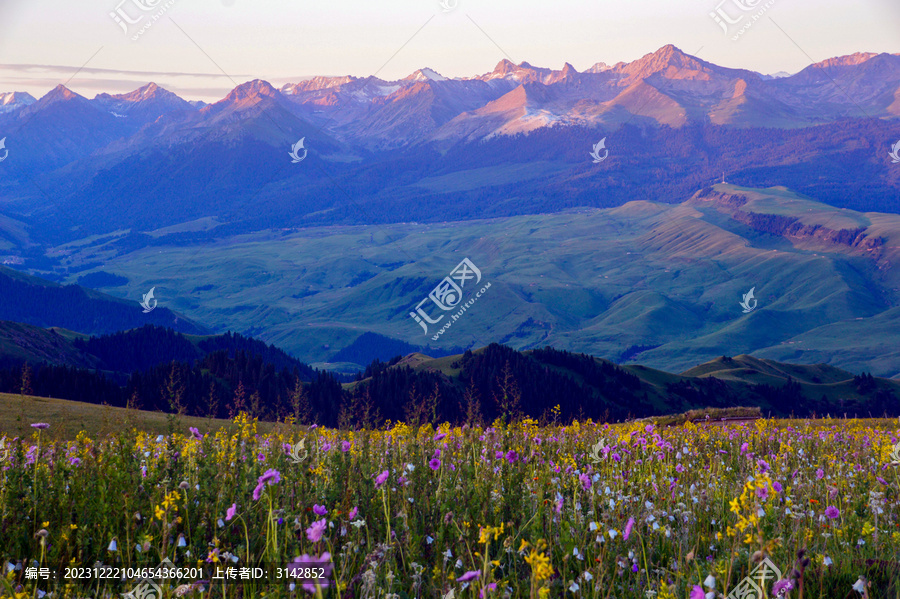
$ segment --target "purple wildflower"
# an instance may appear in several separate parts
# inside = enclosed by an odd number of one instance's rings
[[[295,576],[302,589],[311,594],[315,594],[317,585],[320,589],[328,588],[331,576],[333,565],[331,561],[331,556],[329,552],[325,552],[320,556],[312,556],[305,554],[295,557],[287,566],[287,572],[299,574],[305,571],[308,572],[310,568],[325,568],[324,577],[312,579],[303,578],[302,576]]]
[[[310,527],[306,529],[307,538],[312,542],[316,542],[320,541],[327,527],[327,522],[324,518],[313,523]]]
[[[781,493],[783,491],[783,487],[780,483],[776,481],[772,485],[774,489],[777,493]]]
[[[323,506],[322,505],[314,504],[313,508],[313,512],[317,515],[320,516],[324,516],[328,513],[327,509]]]
[[[689,595],[689,599],[705,599],[705,594],[701,586],[697,585],[694,585]]]
[[[199,430],[195,427],[189,427],[189,430],[193,439],[198,440],[202,440],[203,438],[203,434],[201,434]]]
[[[587,490],[591,488],[592,484],[590,477],[586,474],[580,474],[579,479],[582,485],[584,490]]]
[[[358,513],[358,509],[359,508],[355,507],[348,513],[348,518],[351,520],[355,519]]]
[[[343,441],[341,444],[341,451],[345,453],[349,452],[352,446],[352,443],[348,441]]]
[[[817,469],[816,474],[816,478],[820,480],[823,478],[824,478],[824,470],[820,468],[821,469]]]
[[[375,488],[377,489],[384,485],[388,478],[389,472],[385,470],[375,478]]]
[[[457,579],[457,582],[469,582],[475,579],[480,577],[481,573],[480,571],[468,571]]]
[[[428,463],[428,465],[433,471],[437,471],[441,466],[441,462],[440,460],[436,458],[432,458]]]
[[[232,519],[236,516],[237,508],[236,503],[233,503],[232,506],[227,509],[226,514],[226,521],[230,521]]]
[[[834,506],[827,506],[824,513],[827,518],[834,519],[840,517],[840,510]]]
[[[436,435],[435,435],[433,439],[435,442],[440,441],[446,437],[446,433],[440,433]]]
[[[509,450],[505,456],[509,463],[513,463],[517,461],[518,459],[518,454],[513,450]]]
[[[280,482],[280,474],[277,470],[273,469],[268,469],[258,480],[258,484],[267,484],[271,486]]]
[[[47,423],[32,423],[30,426],[33,428],[40,430],[44,430],[50,427],[48,426],[51,426]]]

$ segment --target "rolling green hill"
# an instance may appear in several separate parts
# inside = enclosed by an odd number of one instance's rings
[[[678,372],[723,355],[745,354],[784,362],[817,363],[889,377],[900,376],[900,271],[891,266],[900,260],[900,216],[838,209],[781,188],[758,190],[718,184],[675,206],[636,200],[614,209],[573,209],[564,213],[461,222],[275,230],[223,239],[200,247],[165,245],[119,254],[113,248],[70,247],[69,264],[87,266],[101,254],[104,271],[127,278],[130,283],[106,291],[131,297],[155,284],[165,287],[172,308],[214,328],[234,328],[274,344],[315,365],[327,367],[332,356],[368,331],[418,346],[480,347],[495,341],[520,349],[550,346]],[[425,334],[408,313],[467,256],[492,286],[446,333],[434,341],[435,325]],[[753,287],[758,306],[745,314],[738,302]]]

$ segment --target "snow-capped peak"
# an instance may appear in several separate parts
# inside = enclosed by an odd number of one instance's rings
[[[428,80],[433,81],[445,81],[446,78],[430,68],[421,68],[407,78],[407,80],[418,81],[424,81]]]

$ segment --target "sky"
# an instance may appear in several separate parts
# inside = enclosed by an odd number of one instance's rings
[[[426,66],[448,77],[468,77],[490,72],[502,58],[558,69],[569,61],[579,72],[598,62],[632,61],[671,43],[690,54],[719,65],[765,72],[796,72],[816,61],[857,52],[900,52],[900,2],[893,0],[560,0],[556,2],[519,0],[76,0],[0,0],[0,91],[26,91],[38,98],[60,83],[89,98],[101,92],[124,93],[152,81],[190,100],[217,101],[237,84],[260,77],[276,86],[314,76],[375,75],[388,80],[404,77]],[[720,26],[712,16],[718,11],[719,18],[740,22]]]

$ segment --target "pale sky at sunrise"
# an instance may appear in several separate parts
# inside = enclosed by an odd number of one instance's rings
[[[257,77],[278,85],[316,75],[372,75],[395,80],[427,66],[448,77],[466,77],[489,72],[502,58],[558,69],[567,61],[580,71],[598,62],[632,61],[670,42],[689,54],[723,66],[746,68],[766,73],[799,71],[811,62],[861,51],[900,53],[900,4],[895,0],[729,0],[639,0],[566,0],[559,2],[524,0],[444,0],[456,7],[444,13],[438,0],[0,0],[0,91],[26,91],[37,97],[69,79],[78,67],[86,66],[66,85],[87,98],[101,92],[122,93],[152,81],[188,99],[216,101],[237,84]],[[747,22],[768,3],[770,7],[738,41],[731,40],[709,14],[718,8],[727,16]],[[143,18],[125,32],[109,14],[118,10],[131,19]],[[134,42],[131,38],[168,3],[170,8]],[[737,3],[757,6],[743,13]]]

